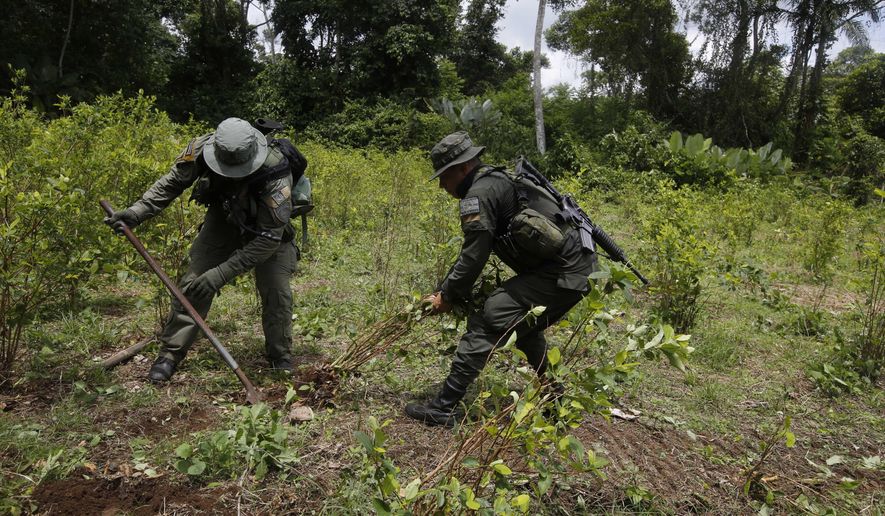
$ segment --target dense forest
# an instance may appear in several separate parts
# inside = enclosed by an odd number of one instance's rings
[[[347,146],[373,145],[390,149],[431,146],[440,117],[458,115],[501,160],[533,149],[549,150],[550,167],[572,171],[593,153],[604,135],[642,124],[710,137],[720,147],[758,148],[770,142],[817,175],[843,182],[873,180],[885,130],[883,119],[883,56],[869,47],[868,32],[878,22],[882,1],[717,1],[549,2],[559,18],[543,35],[551,48],[566,51],[584,63],[583,82],[576,88],[559,85],[543,94],[543,142],[535,146],[535,115],[532,98],[534,54],[531,49],[507,48],[496,41],[504,0],[387,2],[214,1],[162,2],[35,1],[9,5],[0,34],[0,93],[9,94],[18,82],[28,86],[28,103],[49,116],[59,116],[61,95],[73,104],[120,92],[127,97],[143,92],[176,122],[199,120],[213,126],[228,116],[273,118],[309,135]],[[834,56],[831,48],[840,36],[854,44]],[[691,26],[696,50],[691,52],[685,28]],[[491,99],[491,107],[480,112],[471,101],[482,103]],[[263,21],[253,24],[247,15],[250,9]]]
[[[31,0],[7,4],[0,28],[0,512],[16,514],[293,513],[342,514],[534,513],[881,514],[885,509],[885,374],[885,55],[870,46],[885,6],[884,0],[539,0],[532,49],[509,48],[498,41],[506,0],[189,0],[183,1]],[[231,117],[277,119],[307,159],[316,210],[293,224],[306,229],[298,272],[292,279],[295,375],[281,375],[262,362],[261,308],[251,274],[224,288],[206,321],[259,388],[265,402],[248,405],[238,382],[206,340],[200,340],[170,384],[157,386],[145,381],[171,298],[128,242],[102,224],[101,198],[123,209],[161,177],[190,141]],[[549,331],[549,376],[566,387],[554,410],[512,340],[502,344],[464,403],[469,417],[454,430],[426,427],[402,415],[404,402],[432,395],[450,362],[466,317],[510,271],[496,259],[486,266],[472,303],[447,316],[427,317],[419,303],[441,280],[462,246],[457,203],[428,180],[433,171],[427,153],[440,138],[459,129],[487,148],[484,162],[509,165],[525,155],[613,236],[651,282],[647,287],[617,261],[602,259],[586,298]],[[181,279],[205,209],[183,196],[135,232],[173,279]],[[581,84],[541,87],[548,61],[540,42],[581,62]],[[140,352],[112,368],[101,361],[134,344]],[[543,32],[543,12],[557,19]]]

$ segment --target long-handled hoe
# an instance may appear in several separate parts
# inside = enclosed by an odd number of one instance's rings
[[[225,362],[234,372],[246,391],[246,401],[250,404],[256,404],[261,401],[260,394],[243,372],[235,360],[210,329],[203,319],[173,282],[169,278],[156,261],[152,258],[138,238],[134,234],[131,229],[121,222],[120,226],[125,236],[147,263],[174,297],[178,300],[198,326]],[[115,212],[107,201],[101,199],[99,203],[109,217]]]

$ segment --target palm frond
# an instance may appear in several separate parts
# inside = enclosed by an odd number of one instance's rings
[[[865,24],[858,20],[853,19],[851,20],[846,20],[845,22],[840,28],[841,33],[847,37],[853,46],[869,47],[869,35]]]

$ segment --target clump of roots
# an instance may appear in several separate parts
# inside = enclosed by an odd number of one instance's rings
[[[308,367],[299,369],[295,374],[294,385],[298,391],[303,403],[316,407],[331,405],[340,385],[341,375],[328,363],[321,363]]]
[[[351,341],[343,353],[330,363],[323,363],[299,370],[295,375],[295,385],[305,402],[314,406],[323,406],[331,404],[344,377],[359,374],[360,368],[373,359],[394,350],[401,339],[411,332],[412,328],[429,314],[428,307],[416,307],[410,304],[402,311],[386,319],[377,322],[359,334],[357,338]]]

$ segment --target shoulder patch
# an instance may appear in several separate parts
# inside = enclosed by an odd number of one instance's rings
[[[283,189],[277,190],[270,195],[265,197],[265,201],[271,209],[275,209],[281,205],[285,202],[288,201],[291,195],[291,190],[289,186],[285,186]]]
[[[274,191],[263,199],[269,208],[274,219],[280,224],[287,223],[291,215],[291,188],[287,185],[282,188]]]
[[[195,158],[194,145],[195,140],[191,140],[188,144],[186,148],[176,157],[175,162],[193,162]]]
[[[478,197],[469,197],[460,201],[460,216],[463,217],[470,215],[480,214],[480,203]]]
[[[193,162],[200,153],[204,144],[210,135],[204,135],[190,140],[187,146],[178,156],[175,160],[177,163],[184,162]]]

